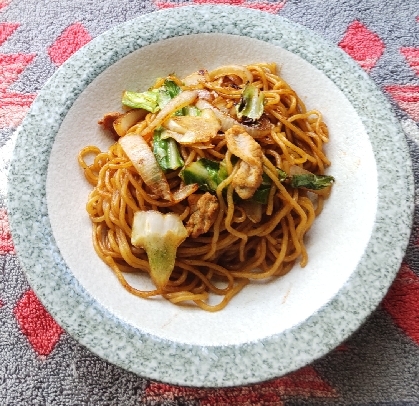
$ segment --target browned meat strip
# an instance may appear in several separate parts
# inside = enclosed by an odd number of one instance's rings
[[[188,201],[191,207],[192,213],[186,225],[186,229],[191,237],[195,238],[202,234],[207,232],[216,220],[219,204],[217,198],[208,192],[203,195],[193,195],[189,196]]]
[[[251,198],[260,185],[262,181],[263,168],[262,163],[262,148],[250,135],[239,126],[234,126],[226,131],[225,135],[227,143],[227,146],[231,153],[243,160],[239,164],[239,168],[232,181],[232,185],[239,196],[243,199],[247,199]]]

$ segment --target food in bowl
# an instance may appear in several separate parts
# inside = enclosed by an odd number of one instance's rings
[[[78,159],[86,178],[93,186],[86,208],[92,222],[94,247],[100,258],[112,268],[120,282],[130,293],[145,298],[159,295],[175,304],[193,304],[207,311],[219,311],[251,281],[278,277],[289,272],[297,261],[304,267],[308,260],[304,239],[330,193],[335,178],[324,173],[330,162],[324,152],[324,145],[329,139],[327,127],[319,111],[308,110],[295,92],[278,74],[274,63],[258,63],[247,65],[225,65],[210,71],[203,69],[182,78],[172,75],[157,79],[148,91],[124,90],[122,97],[123,112],[107,112],[99,122],[107,132],[115,136],[115,143],[105,152],[94,146],[87,146],[80,151]],[[142,290],[131,286],[123,275],[127,272],[147,272],[156,287],[151,290]],[[214,303],[213,296],[221,298]]]

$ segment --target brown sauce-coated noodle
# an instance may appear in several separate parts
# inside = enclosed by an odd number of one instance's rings
[[[293,89],[277,74],[275,64],[260,63],[243,67],[231,66],[222,67],[212,72],[202,71],[197,75],[200,81],[170,77],[183,91],[198,90],[199,97],[216,108],[216,114],[222,113],[223,125],[239,121],[235,114],[242,90],[248,80],[264,94],[264,119],[270,125],[252,135],[261,148],[263,171],[270,179],[271,184],[266,204],[256,205],[260,221],[252,220],[245,201],[238,199],[234,191],[233,180],[241,161],[227,149],[227,143],[222,130],[208,142],[178,146],[185,165],[202,158],[225,162],[227,176],[212,193],[218,200],[218,209],[213,223],[208,231],[196,237],[188,236],[177,249],[175,266],[166,287],[149,291],[133,288],[123,276],[130,272],[150,272],[148,258],[145,250],[130,244],[134,212],[152,210],[176,214],[185,224],[191,215],[191,207],[187,197],[170,201],[159,196],[144,181],[117,141],[104,153],[94,146],[87,146],[80,153],[78,158],[86,178],[93,188],[88,198],[86,208],[92,222],[94,248],[102,260],[111,267],[120,282],[129,292],[142,298],[159,295],[176,304],[195,304],[204,310],[219,311],[252,280],[274,278],[286,274],[297,261],[304,267],[309,260],[303,239],[321,210],[331,188],[315,191],[302,188],[292,188],[289,183],[278,178],[277,167],[288,174],[297,168],[320,176],[330,164],[322,147],[328,142],[328,131],[320,113],[314,110],[308,111]],[[151,135],[143,133],[155,120],[158,113],[149,113],[127,131],[143,135],[147,143],[152,146]],[[178,169],[165,172],[164,176],[173,195],[183,187]],[[241,122],[242,128],[257,128],[257,123]],[[153,87],[159,88],[165,81],[159,79]],[[194,194],[204,194],[202,190],[196,190]]]

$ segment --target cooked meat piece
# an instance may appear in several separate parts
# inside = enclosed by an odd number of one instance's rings
[[[260,185],[261,181],[261,173],[259,169],[250,165],[244,161],[239,163],[239,168],[237,172],[232,181],[232,185],[237,194],[243,199],[247,199],[251,198],[257,189]]]
[[[239,126],[236,125],[226,131],[225,135],[227,143],[227,146],[231,153],[243,160],[239,164],[239,168],[232,181],[232,185],[238,195],[243,199],[247,199],[251,198],[262,182],[263,167],[262,162],[262,148],[250,135]]]
[[[202,234],[207,232],[216,220],[219,204],[217,198],[208,192],[203,195],[191,195],[188,197],[188,201],[191,207],[191,213],[189,220],[187,221],[186,228],[191,237],[195,238]]]
[[[116,139],[118,136],[113,126],[114,121],[121,116],[122,116],[122,113],[116,112],[111,112],[106,114],[105,114],[103,118],[97,122],[99,125],[103,126],[103,128],[109,131],[113,134]]]

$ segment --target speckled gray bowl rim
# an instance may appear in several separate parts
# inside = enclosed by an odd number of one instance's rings
[[[22,265],[32,288],[50,313],[69,334],[100,357],[138,375],[169,383],[189,386],[216,387],[243,385],[272,379],[297,369],[324,355],[351,335],[377,306],[390,286],[402,261],[411,230],[413,207],[413,178],[410,158],[404,134],[386,99],[364,71],[341,50],[309,30],[278,16],[254,10],[228,6],[188,6],[154,12],[119,25],[94,39],[75,54],[55,72],[40,92],[19,129],[9,175],[8,206],[13,239]],[[97,75],[124,56],[144,46],[172,37],[199,33],[221,33],[251,37],[282,47],[306,60],[329,77],[346,96],[357,112],[370,138],[378,170],[378,205],[374,228],[365,252],[353,274],[332,300],[302,323],[280,334],[267,337],[260,341],[237,345],[204,347],[173,342],[145,333],[117,318],[92,298],[73,276],[62,257],[54,240],[48,216],[46,196],[46,178],[50,152],[61,123],[77,97]],[[89,65],[85,62],[87,57],[99,54],[101,59],[91,58]]]

